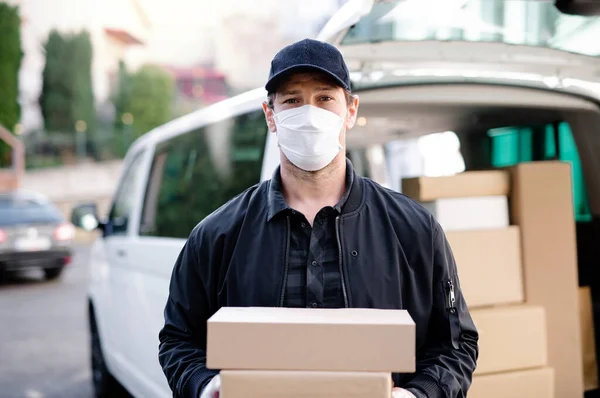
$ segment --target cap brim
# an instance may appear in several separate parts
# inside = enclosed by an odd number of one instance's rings
[[[297,64],[284,69],[271,77],[266,84],[265,87],[268,93],[274,93],[277,89],[280,84],[288,77],[292,74],[307,71],[318,71],[324,73],[329,76],[334,80],[342,87],[350,91],[350,87],[347,86],[345,82],[331,72],[321,67],[309,64]]]

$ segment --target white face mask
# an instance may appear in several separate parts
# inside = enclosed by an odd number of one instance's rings
[[[279,146],[289,161],[301,169],[307,171],[316,171],[322,169],[332,162],[335,157],[343,147],[339,144],[339,136],[345,120],[334,113],[308,104],[301,107],[284,110],[274,115]]]

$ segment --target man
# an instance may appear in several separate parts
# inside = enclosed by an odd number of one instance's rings
[[[360,100],[351,94],[348,69],[339,51],[333,46],[313,40],[304,40],[282,49],[273,60],[266,88],[269,94],[263,107],[269,131],[277,134],[281,163],[271,180],[252,187],[204,219],[192,232],[175,265],[165,312],[165,325],[160,334],[160,361],[175,397],[218,397],[220,380],[217,371],[205,368],[206,320],[222,306],[275,306],[321,308],[357,307],[407,309],[416,323],[417,366],[415,374],[394,374],[394,397],[466,397],[478,354],[478,336],[460,289],[455,262],[441,227],[425,209],[402,194],[385,189],[370,180],[356,175],[345,155],[346,132],[354,126]]]

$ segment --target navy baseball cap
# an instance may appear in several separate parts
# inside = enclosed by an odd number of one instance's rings
[[[338,49],[330,44],[315,40],[309,39],[305,39],[285,47],[276,54],[272,61],[268,80],[265,86],[266,90],[270,93],[275,92],[279,84],[288,76],[292,73],[310,70],[314,70],[322,72],[330,76],[343,88],[350,90],[351,86],[349,72],[342,55]]]

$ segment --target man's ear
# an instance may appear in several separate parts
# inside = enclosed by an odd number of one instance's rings
[[[273,109],[269,107],[267,102],[266,101],[262,103],[263,110],[268,127],[271,132],[276,132],[276,126],[274,120],[274,113]]]
[[[346,130],[350,130],[354,126],[356,122],[359,104],[359,99],[357,95],[352,95],[353,99],[352,103],[348,106],[348,113],[346,119]]]

